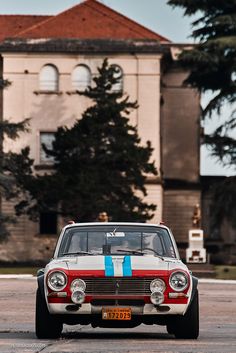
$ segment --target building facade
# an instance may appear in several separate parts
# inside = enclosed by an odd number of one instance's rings
[[[30,117],[30,133],[23,134],[15,141],[5,140],[4,150],[18,151],[25,146],[30,146],[31,156],[35,162],[35,170],[43,174],[53,162],[43,153],[42,144],[51,144],[53,135],[59,126],[72,126],[90,104],[88,99],[77,94],[78,90],[85,89],[97,73],[97,69],[106,57],[111,65],[117,65],[122,75],[119,88],[133,100],[138,100],[139,108],[130,115],[130,122],[137,126],[142,142],[151,141],[154,151],[152,156],[158,171],[158,177],[147,180],[147,201],[158,205],[152,222],[158,222],[164,219],[173,229],[180,245],[184,247],[187,242],[187,233],[191,223],[192,210],[195,204],[200,202],[199,171],[199,120],[200,112],[199,97],[195,91],[182,85],[186,74],[179,66],[173,53],[175,46],[167,39],[143,27],[95,0],[88,0],[56,16],[0,16],[0,22],[6,24],[4,33],[0,33],[1,75],[12,83],[10,87],[2,92],[2,118],[17,122]],[[51,256],[57,233],[62,224],[47,214],[41,214],[39,222],[30,222],[25,215],[20,217],[15,225],[9,226],[11,235],[7,243],[0,244],[0,261],[42,261]],[[3,201],[2,207],[6,214],[13,212],[14,203]]]

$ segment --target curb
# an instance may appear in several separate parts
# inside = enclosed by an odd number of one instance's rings
[[[201,278],[203,279],[199,279],[199,283],[210,284],[236,284],[236,280],[227,280],[217,279],[213,279],[205,278],[207,279]]]
[[[35,277],[31,274],[17,274],[19,275],[15,274],[2,274],[1,276],[0,274],[0,279],[34,279]]]

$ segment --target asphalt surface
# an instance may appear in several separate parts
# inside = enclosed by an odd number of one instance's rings
[[[0,278],[0,353],[40,353],[84,352],[93,353],[123,353],[127,352],[132,353],[160,352],[165,353],[236,353],[236,282],[211,283],[203,282],[199,283],[200,301],[200,335],[198,340],[178,340],[168,334],[164,326],[148,326],[142,325],[133,329],[94,329],[89,326],[64,326],[62,338],[55,340],[39,340],[35,337],[34,328],[34,313],[36,280],[31,278],[25,279],[4,279]]]

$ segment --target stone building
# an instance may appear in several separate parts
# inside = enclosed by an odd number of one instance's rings
[[[64,125],[71,126],[79,118],[90,103],[88,99],[77,94],[77,90],[85,89],[105,58],[109,57],[109,63],[117,66],[123,75],[118,87],[139,103],[139,109],[130,115],[131,123],[137,125],[139,134],[143,142],[150,140],[154,149],[153,158],[159,173],[157,178],[147,180],[147,200],[158,205],[152,222],[163,220],[172,228],[181,247],[187,246],[187,233],[191,225],[192,210],[195,204],[200,202],[199,157],[199,118],[200,114],[199,95],[192,89],[182,84],[187,74],[180,67],[176,58],[176,53],[181,48],[162,36],[144,27],[95,0],[87,0],[55,16],[22,16],[0,15],[0,57],[1,76],[10,80],[12,85],[2,92],[1,102],[2,110],[1,119],[10,119],[16,122],[27,118],[31,119],[31,132],[23,135],[15,142],[5,141],[4,148],[16,151],[29,144],[31,150],[31,156],[35,161],[35,170],[42,172],[46,171],[52,162],[42,150],[42,143],[50,144],[57,127]],[[41,261],[51,256],[57,232],[60,228],[56,216],[44,213],[40,215],[39,223],[29,221],[25,216],[19,218],[17,224],[10,226],[11,235],[8,242],[0,245],[0,261]],[[13,204],[4,201],[2,206],[6,213],[13,213]]]

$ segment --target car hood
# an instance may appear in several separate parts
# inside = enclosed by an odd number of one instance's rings
[[[46,267],[46,272],[55,269],[60,269],[71,272],[78,275],[91,276],[115,276],[119,277],[126,276],[148,276],[161,274],[164,275],[168,275],[168,272],[177,269],[181,269],[187,271],[187,267],[180,260],[169,258],[162,259],[158,257],[150,255],[144,256],[131,256],[127,255],[123,256],[109,255],[111,256],[92,255],[94,256],[84,256],[66,257],[52,260]]]

